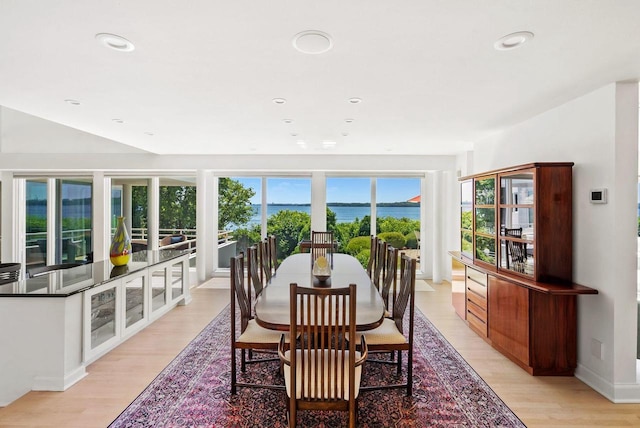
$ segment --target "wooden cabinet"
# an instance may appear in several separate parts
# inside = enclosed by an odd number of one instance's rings
[[[475,263],[492,267],[537,281],[554,282],[572,282],[572,163],[533,163],[462,178],[461,183],[461,243],[462,255]]]
[[[598,294],[597,290],[572,283],[572,163],[532,163],[461,178],[461,251],[450,252],[454,259],[465,264],[465,317],[469,327],[532,375],[573,375],[577,362],[577,296],[583,294]]]

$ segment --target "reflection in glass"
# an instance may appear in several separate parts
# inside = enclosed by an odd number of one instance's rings
[[[164,269],[160,270],[157,270],[152,273],[151,278],[152,302],[152,311],[162,308],[166,303],[165,275]]]
[[[184,288],[183,279],[183,262],[178,262],[180,263],[173,264],[171,270],[171,292],[172,292],[171,296],[172,300],[173,300],[179,297],[183,294],[183,286]]]
[[[495,234],[495,209],[491,208],[476,208],[476,216],[475,214],[476,222],[476,232],[480,233],[491,234]]]
[[[116,297],[116,288],[114,287],[91,296],[91,347],[95,348],[109,339],[115,336],[115,319]]]
[[[491,177],[491,178],[480,179],[475,181],[475,205],[491,205],[495,204],[495,178]]]
[[[482,236],[476,236],[476,258],[487,263],[495,265],[496,261],[495,257],[496,243],[496,239]]]
[[[139,276],[125,283],[126,309],[126,316],[125,327],[129,327],[144,318],[144,284],[145,276]]]
[[[473,241],[472,232],[462,231],[461,236],[461,248],[462,254],[470,258],[474,257],[473,256]]]
[[[510,229],[521,228],[522,230],[522,238],[524,239],[533,240],[534,215],[534,211],[533,207],[508,207],[500,209],[500,226],[501,235],[504,235],[504,228]]]
[[[534,257],[533,244],[529,242],[522,242],[514,240],[500,240],[501,249],[500,268],[523,274],[533,276],[534,272]]]
[[[500,204],[511,204],[515,205],[522,204],[533,204],[534,190],[533,183],[533,173],[523,173],[515,175],[505,176],[501,178],[500,183],[501,190],[500,195]]]

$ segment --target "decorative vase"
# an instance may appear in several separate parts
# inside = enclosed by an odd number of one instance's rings
[[[110,246],[110,259],[113,265],[118,266],[125,266],[129,262],[132,249],[131,241],[124,222],[124,217],[118,217],[117,227]]]

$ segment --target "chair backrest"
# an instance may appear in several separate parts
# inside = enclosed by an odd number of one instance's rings
[[[251,287],[252,285],[256,297],[260,295],[263,289],[263,284],[262,280],[260,276],[260,266],[257,246],[253,245],[248,247],[246,256],[247,262],[247,273],[248,277],[247,288],[247,293],[249,297],[249,301],[251,301]]]
[[[378,290],[380,292],[382,285],[383,272],[384,272],[387,254],[387,248],[388,244],[381,239],[379,239],[377,245],[375,266],[373,278],[372,278],[374,285]]]
[[[526,243],[508,240],[507,243],[507,255],[506,260],[507,268],[513,269],[517,271],[524,272],[524,264],[526,260]],[[505,236],[509,236],[518,238],[522,238],[522,228],[505,228],[503,230]],[[512,262],[515,266],[509,266]]]
[[[355,378],[356,352],[348,350],[344,338],[347,333],[351,337],[355,337],[356,317],[356,285],[352,284],[343,288],[304,288],[291,283],[290,290],[290,337],[301,337],[300,345],[290,352],[290,386],[298,391],[288,391],[294,407],[296,400],[310,401],[320,409],[328,402],[343,401],[347,398],[355,403],[356,391]]]
[[[235,333],[235,322],[236,304],[240,311],[241,327],[241,333],[245,330],[251,317],[251,311],[250,302],[244,286],[244,254],[240,253],[239,255],[230,258],[230,286],[231,294],[230,298],[231,320],[232,343],[234,343]]]
[[[334,236],[332,231],[321,232],[317,231],[312,231],[311,254],[311,262],[312,266],[316,259],[321,256],[325,257],[329,262],[332,269],[333,267],[333,256],[334,240]]]
[[[270,249],[268,239],[265,239],[259,242],[259,252],[261,276],[263,283],[268,283],[272,277],[272,273],[270,261]]]
[[[403,327],[403,319],[408,305],[410,310],[409,319],[409,337],[412,341],[413,333],[413,322],[415,307],[414,303],[415,291],[415,282],[416,260],[411,258],[404,254],[401,254],[401,269],[399,290],[394,303],[392,316],[397,327],[400,332],[404,332]]]
[[[396,289],[397,274],[399,255],[399,251],[391,245],[387,245],[386,266],[384,272],[383,282],[381,292],[381,296],[386,308],[390,308],[389,303],[389,294],[392,289],[393,291],[393,301],[395,301]]]
[[[372,275],[374,271],[376,257],[378,244],[378,237],[371,235],[370,238],[370,253],[368,262],[367,267],[367,273],[369,277],[373,279]]]
[[[277,240],[275,235],[270,235],[268,238],[269,246],[270,266],[272,270],[272,276],[275,276],[278,267]]]

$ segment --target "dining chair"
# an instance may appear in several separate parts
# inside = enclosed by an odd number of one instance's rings
[[[391,315],[389,303],[390,299],[390,292],[392,297],[392,305],[395,300],[396,296],[397,272],[399,256],[399,251],[391,245],[387,245],[384,273],[382,283],[382,287],[380,291],[386,310],[385,316],[389,316]]]
[[[279,344],[278,353],[285,367],[284,375],[287,394],[289,398],[288,417],[290,428],[296,427],[297,410],[333,410],[348,411],[349,427],[355,427],[357,414],[357,398],[359,394],[362,369],[362,365],[367,357],[367,346],[365,337],[361,336],[359,351],[347,348],[343,338],[348,334],[354,335],[356,330],[356,284],[341,288],[305,288],[293,283],[290,286],[290,337],[301,336],[296,346],[286,350],[286,336],[282,336]]]
[[[237,381],[237,357],[236,352],[239,348],[241,355],[241,371],[245,373],[247,364],[278,360],[278,358],[253,359],[247,360],[246,353],[251,350],[272,350],[277,351],[281,334],[277,331],[264,328],[258,325],[252,315],[250,303],[244,284],[244,254],[240,254],[230,258],[230,286],[231,294],[230,298],[231,326],[231,394],[236,394],[237,388],[241,387],[283,389],[283,385],[275,385]],[[237,338],[236,323],[236,308],[239,308],[240,334]],[[288,333],[284,337],[284,345],[288,344]]]
[[[272,272],[270,262],[271,259],[269,243],[267,237],[265,239],[259,242],[259,253],[260,265],[261,279],[263,282],[263,284],[270,282],[272,277]]]
[[[275,235],[268,236],[269,248],[270,262],[270,266],[272,270],[272,277],[276,274],[277,269],[279,265],[278,263],[277,250],[277,240]]]
[[[373,278],[372,273],[373,275],[374,270],[377,251],[378,241],[378,237],[371,235],[370,238],[370,252],[366,270],[370,278]]]
[[[380,293],[382,283],[381,282],[384,272],[386,260],[387,246],[389,245],[383,240],[378,238],[376,253],[376,259],[373,278],[372,279],[374,285]]]
[[[249,298],[249,302],[251,303],[252,289],[253,287],[253,295],[257,298],[262,292],[264,285],[260,276],[260,264],[258,247],[255,244],[246,249],[247,269],[248,280],[247,283],[247,294]]]
[[[506,265],[507,269],[512,269],[519,272],[524,272],[524,268],[527,256],[526,251],[526,243],[513,241],[510,240],[506,242],[507,255],[506,253]],[[504,235],[518,238],[522,238],[522,228],[508,228],[504,227],[502,230]],[[511,268],[510,265],[514,265]]]
[[[398,388],[406,388],[407,396],[412,396],[413,350],[413,345],[415,281],[416,261],[402,253],[400,257],[401,265],[400,283],[398,293],[395,300],[391,317],[384,319],[382,324],[374,329],[358,333],[354,336],[350,335],[346,338],[355,337],[357,343],[362,335],[366,336],[366,340],[369,351],[397,351],[397,361],[391,361],[383,359],[371,359],[367,361],[378,363],[391,363],[397,365],[397,374],[400,375],[402,370],[402,352],[407,351],[407,370],[406,383],[392,383],[362,387],[363,390]],[[406,337],[403,322],[407,308],[409,306],[408,331]]]
[[[311,254],[311,262],[312,266],[316,259],[321,256],[325,257],[329,262],[331,268],[333,268],[334,235],[332,231],[312,231]]]

